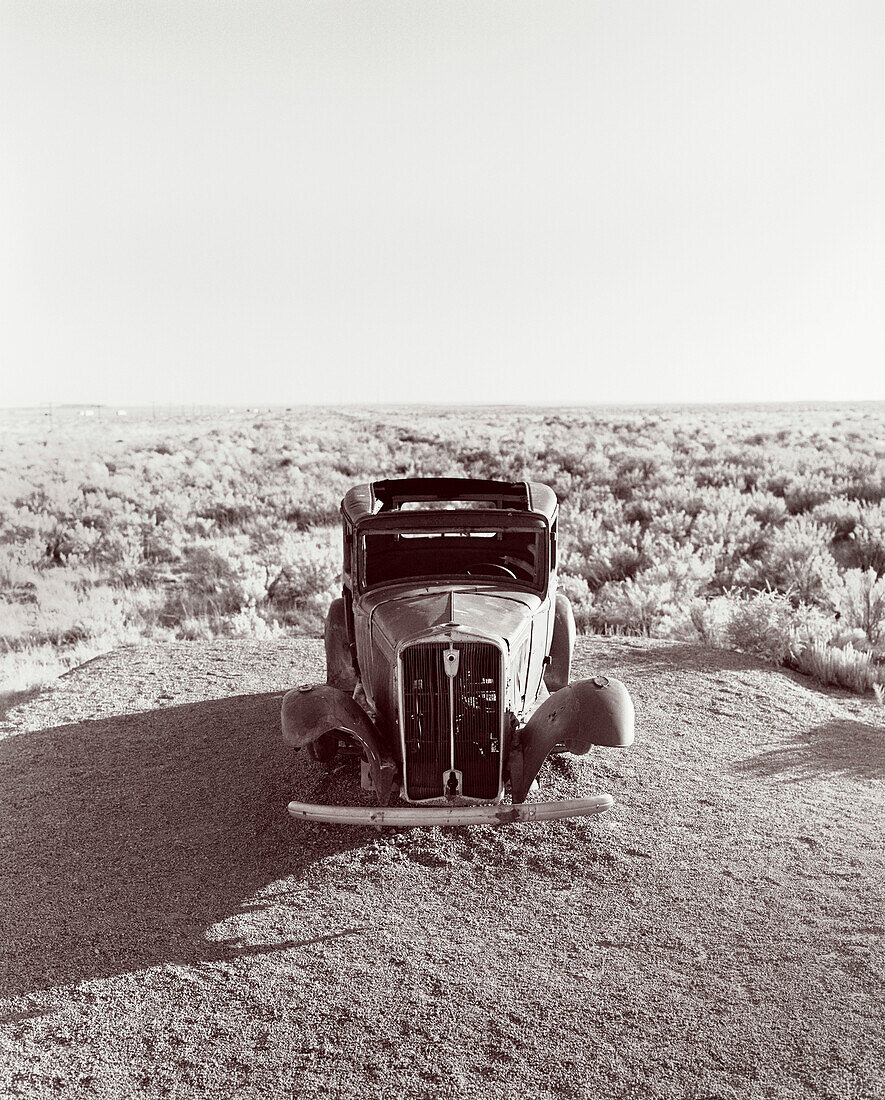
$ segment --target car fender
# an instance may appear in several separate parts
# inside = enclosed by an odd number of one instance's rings
[[[330,684],[306,685],[290,691],[283,697],[281,719],[282,733],[285,743],[296,749],[303,748],[327,734],[335,732],[352,738],[362,749],[368,761],[371,779],[381,805],[386,805],[397,773],[396,764],[385,750],[378,731],[372,720],[350,694]]]
[[[626,747],[633,743],[635,718],[633,703],[623,683],[613,678],[598,676],[565,687],[549,696],[538,708],[520,731],[510,759],[510,773],[513,802],[523,802],[543,763],[555,748],[562,746],[569,752],[579,755],[586,753],[594,746]]]

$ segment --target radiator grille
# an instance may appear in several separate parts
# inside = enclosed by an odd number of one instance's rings
[[[442,775],[452,766],[463,773],[462,794],[475,798],[495,798],[499,792],[501,711],[500,651],[491,644],[479,642],[454,643],[459,655],[459,668],[453,682],[454,708],[450,704],[450,683],[443,666],[443,653],[449,642],[412,645],[402,652],[403,711],[401,718],[404,740],[407,797],[414,800],[444,796]]]
[[[500,651],[490,644],[470,642],[461,644],[459,672],[455,679],[455,712],[454,717],[455,767],[463,772],[463,793],[469,797],[492,798],[497,794],[500,768],[500,709],[501,693],[499,687]]]
[[[451,760],[448,680],[443,667],[443,645],[424,644],[410,647],[403,652],[401,665],[403,696],[403,711],[401,718],[404,737],[404,751],[408,798],[417,799],[438,797],[443,794],[441,777]]]

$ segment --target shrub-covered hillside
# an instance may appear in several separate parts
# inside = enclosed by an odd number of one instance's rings
[[[7,689],[24,687],[113,645],[150,638],[319,632],[328,602],[339,589],[338,501],[352,483],[384,476],[463,475],[544,481],[554,486],[563,507],[562,586],[572,599],[580,629],[678,637],[749,649],[863,691],[885,674],[885,405],[813,407],[722,407],[687,409],[367,409],[215,410],[184,414],[79,415],[78,410],[3,413],[0,471],[0,670]]]

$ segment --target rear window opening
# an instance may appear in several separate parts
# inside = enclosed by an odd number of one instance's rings
[[[402,502],[398,508],[398,512],[423,511],[455,511],[462,512],[466,510],[489,510],[489,500],[483,499],[477,500],[441,500],[407,501]]]
[[[537,529],[509,529],[503,530],[409,531],[366,533],[362,537],[363,579],[365,587],[412,579],[448,580],[463,579],[476,583],[484,581],[513,582],[542,590],[546,581],[546,541],[544,532]]]
[[[452,532],[400,532],[396,537],[406,540],[413,539],[445,539],[469,537],[478,539],[483,538],[496,539],[497,532],[478,532],[454,531]]]

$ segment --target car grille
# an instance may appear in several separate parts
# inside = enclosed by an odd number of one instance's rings
[[[443,654],[450,646],[449,641],[416,644],[405,649],[401,657],[402,694],[403,704],[401,719],[404,741],[406,797],[415,800],[442,797],[445,793],[444,774],[451,769],[454,755],[454,769],[462,772],[462,794],[472,798],[491,799],[499,795],[501,767],[501,654],[497,647],[488,643],[472,642],[453,643],[459,654],[459,667],[453,681],[453,709],[450,702],[450,681],[444,669]]]

